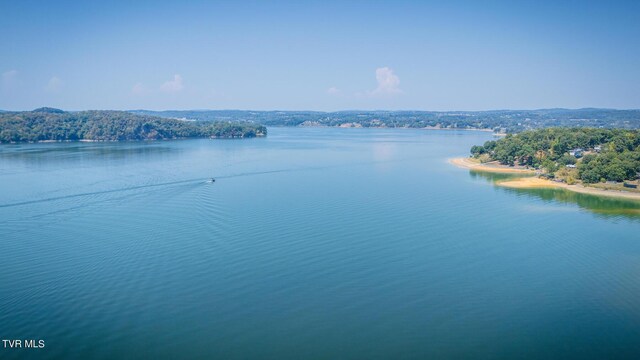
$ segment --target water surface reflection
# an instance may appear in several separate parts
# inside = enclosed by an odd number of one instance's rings
[[[623,216],[640,220],[640,201],[621,199],[578,193],[563,189],[539,188],[541,189],[519,189],[502,187],[495,185],[502,191],[538,198],[546,202],[556,202],[576,204],[581,208],[588,210],[595,213],[600,216],[609,217]],[[473,171],[468,172],[473,179],[482,179],[493,184],[503,180],[518,178],[523,176],[516,174],[504,174]]]

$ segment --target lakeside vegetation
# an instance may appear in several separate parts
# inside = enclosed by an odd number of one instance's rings
[[[199,122],[170,119],[147,115],[139,115],[121,111],[91,111],[69,112],[51,108],[41,108],[33,111],[21,112],[6,112],[0,113],[0,143],[34,142],[45,141],[112,141],[155,140],[193,138],[248,138],[266,135],[267,130],[264,126],[248,122]]]
[[[483,163],[496,161],[503,165],[514,166],[519,165],[539,170],[544,177],[572,185],[577,183],[590,184],[609,182],[615,190],[632,189],[637,186],[640,175],[640,130],[579,128],[547,128],[527,131],[514,135],[510,134],[501,139],[487,142],[481,146],[476,145],[471,148],[471,155]]]
[[[504,133],[516,133],[531,129],[550,127],[579,127],[640,129],[640,110],[622,110],[586,108],[580,109],[505,110],[485,111],[347,111],[328,112],[308,111],[256,111],[234,110],[192,110],[180,111],[174,110],[164,111],[132,110],[133,113],[171,118],[207,121],[224,121],[247,120],[269,126],[315,126],[348,127],[417,128],[468,129],[487,130]]]

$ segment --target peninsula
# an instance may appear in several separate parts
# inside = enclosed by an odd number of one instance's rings
[[[453,164],[478,171],[539,175],[499,181],[497,185],[514,188],[560,188],[580,193],[640,200],[640,130],[578,128],[548,128],[522,132],[516,135],[510,134],[500,140],[487,141],[484,145],[471,147],[471,158],[455,159],[449,160]]]
[[[68,141],[118,141],[159,140],[193,138],[248,138],[262,136],[266,136],[268,130],[264,126],[246,121],[227,121],[205,122],[163,118],[156,116],[134,114],[129,112],[119,111],[90,111],[68,112],[62,110],[50,108],[40,108],[32,111],[18,112],[0,112],[0,143]]]

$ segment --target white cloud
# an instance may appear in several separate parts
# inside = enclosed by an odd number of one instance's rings
[[[327,93],[332,95],[336,95],[341,93],[341,90],[336,87],[330,87],[327,91]]]
[[[2,87],[7,89],[13,87],[13,86],[16,82],[18,74],[18,70],[11,70],[4,72],[2,75]]]
[[[3,73],[2,76],[3,83],[11,81],[17,77],[18,73],[18,71],[16,70],[10,70]]]
[[[131,92],[132,94],[137,95],[144,95],[148,93],[149,91],[147,87],[143,84],[139,82],[132,87]]]
[[[160,88],[160,90],[164,92],[171,93],[180,92],[183,88],[183,79],[181,75],[177,74],[175,74],[173,80],[168,81],[163,84]]]
[[[376,69],[376,80],[378,84],[376,89],[368,93],[373,96],[382,95],[389,95],[402,93],[402,91],[399,87],[400,81],[399,77],[388,67],[382,67]]]
[[[45,87],[46,92],[50,92],[54,93],[57,92],[62,88],[64,84],[62,80],[58,77],[54,76],[49,79],[49,81]]]

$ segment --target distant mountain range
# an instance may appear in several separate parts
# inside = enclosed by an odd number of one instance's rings
[[[247,121],[270,126],[319,126],[352,127],[431,128],[460,129],[477,129],[492,130],[496,132],[519,132],[529,129],[552,127],[582,127],[640,129],[640,110],[624,110],[585,108],[579,109],[502,110],[482,111],[347,111],[328,112],[308,111],[260,111],[238,110],[169,110],[165,111],[131,110],[132,113],[179,119],[207,121]]]

